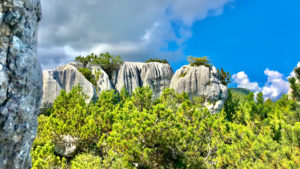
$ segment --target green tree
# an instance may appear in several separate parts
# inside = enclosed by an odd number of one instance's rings
[[[158,62],[158,63],[169,64],[169,62],[165,59],[157,59],[159,58],[151,59],[153,58],[146,60],[145,63]]]
[[[123,62],[122,58],[119,56],[114,56],[107,52],[108,53],[101,53],[100,55],[96,55],[93,53],[84,57],[83,56],[79,56],[75,58],[75,61],[78,62],[82,63],[84,66],[85,67],[89,64],[98,65],[107,73],[109,77],[111,77],[114,70],[115,71]]]
[[[220,71],[220,69],[217,70],[219,75],[221,79],[222,84],[227,86],[231,81],[231,74],[230,76],[229,72],[225,72],[222,67]]]
[[[191,66],[203,66],[201,65],[211,68],[212,65],[206,56],[202,57],[196,57],[188,56],[189,60],[188,58],[188,62],[189,62]]]
[[[294,70],[296,77],[293,77],[289,78],[290,86],[290,87],[292,90],[292,96],[295,100],[300,101],[300,85],[298,82],[297,84],[297,80],[299,83],[300,79],[300,67],[299,67]]]

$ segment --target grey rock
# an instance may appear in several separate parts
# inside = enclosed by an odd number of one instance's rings
[[[54,146],[55,153],[56,153],[64,157],[74,157],[78,149],[78,147],[76,143],[77,141],[77,139],[72,137],[73,136],[66,135],[64,135],[55,141],[55,148]]]
[[[5,0],[0,2],[0,88],[0,169],[27,169],[31,167],[31,161],[30,152],[33,141],[36,135],[37,125],[37,116],[39,113],[39,108],[42,92],[42,77],[40,65],[36,57],[37,43],[37,29],[38,23],[41,19],[40,4],[39,0]]]
[[[110,80],[108,75],[107,74],[100,66],[92,65],[87,65],[87,66],[92,72],[92,73],[96,79],[97,85],[95,86],[97,93],[98,97],[101,93],[102,92],[106,90],[112,90],[113,88]]]
[[[204,98],[206,107],[213,113],[219,112],[222,108],[225,101],[227,97],[228,90],[226,86],[222,84],[221,80],[219,78],[217,71],[215,67],[209,68],[205,66],[194,67],[192,66],[186,65],[177,70],[171,80],[170,88],[174,89],[176,92],[180,93],[184,92],[188,94],[192,98],[195,96],[199,96]]]
[[[59,96],[60,92],[63,88],[66,92],[70,92],[74,86],[81,85],[84,93],[88,96],[87,100],[85,101],[89,102],[97,98],[97,94],[95,89],[92,83],[89,82],[78,70],[72,63],[64,66],[58,67],[57,69],[53,70],[47,70],[43,71],[43,94],[41,107],[40,107],[42,111],[44,111],[50,107],[54,102],[54,101],[58,95]]]
[[[116,90],[120,92],[123,87],[127,90],[128,90],[130,94],[134,91],[136,87],[144,87],[148,86],[152,89],[153,93],[153,97],[156,98],[162,93],[163,89],[168,88],[170,84],[170,81],[172,77],[173,73],[171,66],[167,64],[160,63],[154,62],[150,63],[134,62],[124,62],[119,68],[119,69],[114,72],[112,78],[112,83]]]

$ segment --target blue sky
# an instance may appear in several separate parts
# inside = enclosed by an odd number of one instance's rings
[[[214,65],[218,68],[223,68],[233,75],[231,86],[247,88],[255,92],[263,92],[266,98],[270,98],[274,100],[287,93],[289,89],[287,78],[300,60],[300,9],[299,11],[300,1],[296,0],[151,0],[147,1],[135,0],[89,0],[85,1],[79,0],[66,1],[56,0],[41,0],[42,4],[43,18],[39,28],[39,40],[38,53],[43,69],[52,69],[58,66],[73,61],[77,55],[86,55],[92,52],[97,53],[109,52],[114,55],[119,55],[126,61],[144,61],[150,58],[165,58],[170,61],[171,65],[175,71],[183,65],[188,64],[186,60],[188,55],[199,57],[208,56]]]
[[[263,71],[267,68],[280,72],[287,76],[291,73],[291,71],[297,64],[300,59],[300,1],[294,0],[237,0],[232,4],[226,5],[223,14],[213,17],[209,17],[204,20],[196,22],[192,27],[193,36],[185,42],[184,54],[196,56],[209,56],[216,67],[221,67],[233,74],[241,71],[245,71],[251,80],[256,81],[263,86],[267,79]],[[174,70],[182,65],[182,61],[177,64],[173,64]],[[185,63],[185,57],[181,60]]]

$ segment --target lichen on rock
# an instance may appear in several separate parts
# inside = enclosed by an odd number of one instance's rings
[[[30,168],[31,164],[30,153],[31,147],[36,134],[37,126],[37,116],[39,113],[39,109],[42,92],[42,77],[40,65],[36,57],[37,43],[37,31],[38,23],[41,19],[40,0],[5,0],[0,2],[0,88],[0,169],[15,169]]]

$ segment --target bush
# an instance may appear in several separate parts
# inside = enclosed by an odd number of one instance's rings
[[[90,154],[78,154],[71,162],[71,169],[101,169],[102,160],[99,156],[95,156]]]
[[[289,78],[290,87],[292,90],[292,95],[293,99],[294,99],[298,101],[300,101],[300,83],[299,85],[300,79],[300,66],[298,69],[297,67],[294,71],[295,75],[295,77],[293,77]]]
[[[222,84],[226,86],[231,82],[231,74],[230,76],[229,72],[225,72],[222,67],[220,71],[220,69],[217,70],[219,75],[221,79]]]
[[[80,168],[216,168],[299,168],[299,113],[294,108],[295,101],[291,100],[285,95],[276,102],[264,101],[262,93],[258,94],[256,100],[252,92],[242,101],[230,94],[222,112],[212,116],[207,109],[202,106],[204,100],[200,97],[190,100],[187,94],[178,94],[172,89],[165,89],[160,97],[156,100],[152,101],[152,93],[149,87],[136,89],[131,96],[124,89],[120,97],[114,90],[102,92],[97,102],[88,104],[85,103],[85,96],[80,87],[74,87],[71,92],[67,93],[63,90],[56,100],[49,118],[44,115],[39,117],[39,124],[38,134],[32,150],[33,165],[37,168]],[[68,163],[63,159],[55,155],[52,141],[63,135],[68,135],[77,138],[78,154],[73,158],[68,159]]]
[[[81,56],[76,57],[74,61],[79,62],[83,64],[85,68],[87,65],[88,64],[99,65],[108,75],[111,78],[113,71],[115,71],[123,62],[122,58],[119,56],[114,56],[108,53],[101,53],[100,55],[96,55],[92,53],[92,54],[89,55],[85,57]]]
[[[157,58],[153,59],[148,59],[146,62],[146,63],[155,62],[166,64],[170,64],[169,63],[166,59],[160,59]]]
[[[203,66],[201,65],[211,68],[212,65],[206,56],[202,57],[197,57],[187,56],[189,57],[188,62],[189,62],[191,66]]]
[[[78,68],[78,71],[82,73],[82,76],[83,74],[85,78],[95,86],[97,86],[97,82],[95,77],[92,73],[92,71],[88,68]]]

